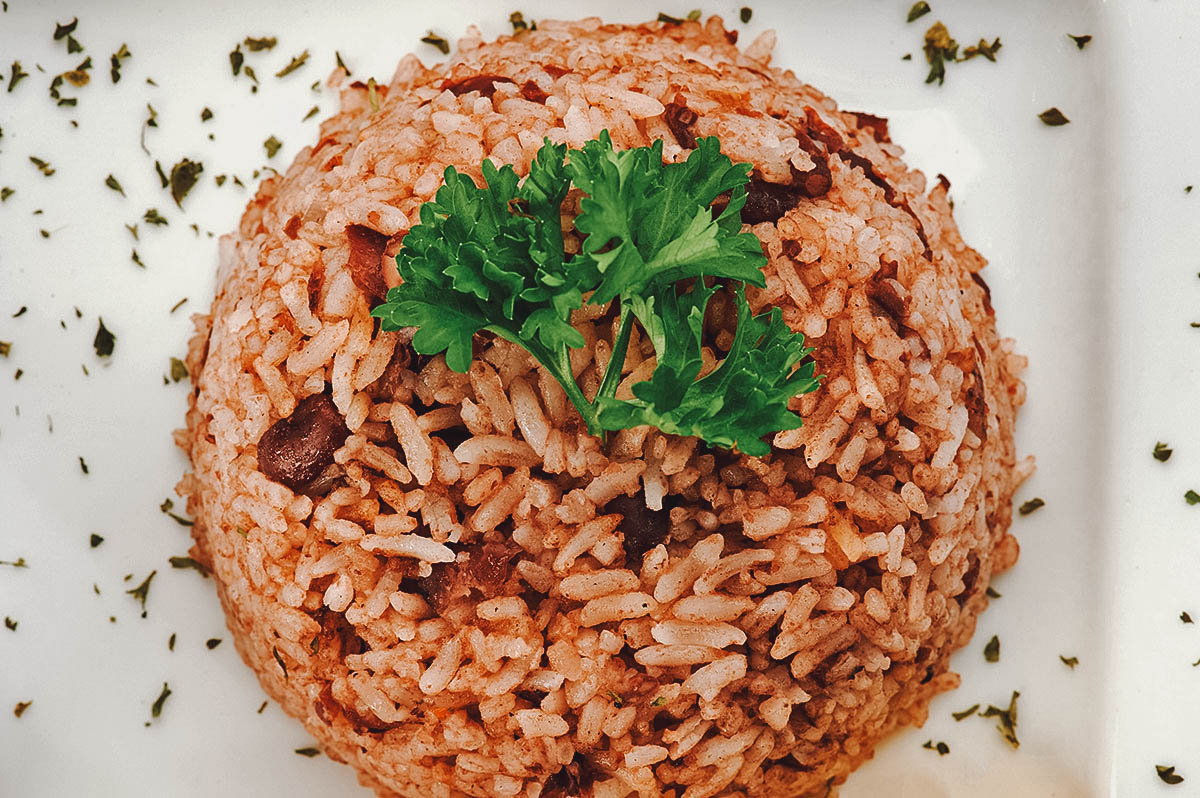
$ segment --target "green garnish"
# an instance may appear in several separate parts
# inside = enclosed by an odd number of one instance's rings
[[[121,77],[120,72],[123,59],[129,58],[131,54],[126,44],[122,44],[118,50],[110,56],[110,77],[113,84],[118,83]]]
[[[131,260],[137,265],[141,268],[145,269],[147,267],[141,259],[135,248],[131,252]]]
[[[317,756],[321,753],[319,749],[315,747],[306,747],[302,748],[294,749],[294,753],[309,758]]]
[[[910,23],[931,12],[931,8],[928,2],[921,0],[913,4],[908,13],[905,22]]]
[[[32,700],[28,701],[20,701],[15,704],[13,712],[14,716],[19,719],[32,703]]]
[[[82,473],[85,475],[89,475],[89,469],[87,464],[85,460],[82,456],[79,456],[78,459]],[[85,374],[87,374],[86,367],[84,370]]]
[[[33,156],[29,156],[29,159],[42,174],[47,177],[51,176],[55,173],[55,169],[51,166],[49,162]]]
[[[509,20],[514,32],[514,34],[518,32],[530,29],[529,23],[525,20],[522,12],[518,11],[514,11],[509,15]]]
[[[345,72],[347,77],[350,76],[351,72],[350,70],[344,62],[338,51],[335,51],[335,58],[336,66],[341,68]]]
[[[173,652],[175,648],[176,638],[177,637],[176,633],[172,633],[169,638],[168,642],[168,646],[169,650]]]
[[[179,524],[183,526],[189,527],[194,525],[194,521],[185,518],[173,512],[174,503],[170,498],[166,498],[160,506],[160,511],[169,516]]]
[[[1073,670],[1079,663],[1079,658],[1074,656],[1068,657],[1060,654],[1059,659],[1068,667]]]
[[[156,570],[152,570],[142,583],[136,587],[126,591],[125,592],[138,600],[142,608],[142,617],[146,617],[146,602],[148,598],[151,582],[156,574]]]
[[[427,35],[421,38],[420,41],[435,47],[443,54],[450,54],[450,44],[446,39],[430,31]]]
[[[264,37],[260,38],[246,37],[243,42],[249,51],[254,52],[258,52],[266,50],[271,50],[276,44],[278,40],[274,37]]]
[[[314,105],[306,114],[301,121],[306,121],[315,116],[319,113],[319,106]]]
[[[659,12],[656,19],[660,22],[672,25],[678,25],[682,24],[684,20],[681,18],[669,15],[664,12]]]
[[[1176,785],[1184,782],[1184,777],[1176,773],[1174,766],[1155,765],[1157,776],[1165,783],[1169,785]]]
[[[282,143],[273,135],[264,141],[264,146],[268,159],[273,158],[282,146]]]
[[[104,542],[105,538],[98,534],[93,534],[90,535],[89,543],[91,548],[96,548]]]
[[[372,113],[380,111],[380,103],[374,78],[373,77],[368,79],[367,85],[368,91],[368,100]]]
[[[93,341],[93,346],[98,357],[107,357],[112,355],[115,345],[115,335],[105,327],[101,316],[98,320],[98,328]]]
[[[170,357],[170,376],[172,381],[176,383],[188,377],[189,372],[185,363],[177,357]]]
[[[146,211],[143,216],[143,220],[149,224],[161,226],[165,226],[169,224],[168,220],[159,213],[154,207]]]
[[[126,195],[119,181],[110,173],[105,180],[105,185],[112,190],[117,192],[126,197]]]
[[[309,649],[311,654],[315,655],[319,652],[320,646],[320,642],[319,635],[314,635],[309,644]]]
[[[151,717],[156,718],[160,717],[163,708],[167,699],[173,692],[169,689],[168,683],[164,682],[162,689],[158,697],[151,706]]]
[[[715,137],[700,138],[686,162],[663,165],[661,139],[650,146],[616,152],[606,131],[577,151],[546,141],[522,183],[511,166],[480,165],[487,186],[479,189],[470,177],[448,166],[435,199],[420,208],[420,223],[409,231],[396,261],[403,280],[372,313],[387,331],[417,326],[412,345],[419,354],[445,354],[449,368],[466,373],[473,357],[473,335],[485,330],[524,347],[558,381],[593,435],[646,424],[759,457],[770,450],[762,436],[802,425],[801,419],[787,408],[790,398],[820,386],[803,336],[787,327],[778,308],[754,317],[745,298],[744,284],[765,285],[760,240],[740,228],[750,164],[732,164]],[[569,351],[586,343],[569,321],[583,303],[612,307],[617,328],[610,357],[595,396],[588,398],[572,374]],[[721,287],[722,280],[737,310],[737,328],[723,361],[701,378],[703,320],[710,299]],[[649,380],[632,385],[632,399],[615,398],[635,320],[655,349],[657,364]],[[584,192],[574,229],[584,236],[579,254],[564,253],[560,206],[572,186]],[[726,193],[730,198],[718,214],[711,203]]]
[[[8,357],[10,355],[12,343],[11,342],[5,341],[0,341],[0,356],[4,357]]]
[[[288,677],[288,671],[285,663],[278,651],[273,645],[272,650],[273,656],[281,669],[286,681]]]
[[[960,722],[966,718],[975,714],[980,709],[980,704],[977,703],[965,710],[951,713],[956,722]]]
[[[24,78],[29,76],[29,73],[23,71],[22,67],[19,61],[14,60],[11,66],[11,72],[7,90],[8,94],[12,92],[16,86],[18,82]]]
[[[16,560],[10,561],[4,560],[0,560],[0,566],[9,566],[15,568],[29,568],[28,564],[24,557],[20,556]]]
[[[686,16],[687,21],[699,21],[702,15],[701,9],[692,9]]]
[[[285,67],[274,75],[278,78],[282,78],[302,67],[307,61],[310,55],[309,51],[306,49],[301,54],[294,57],[291,60]]]
[[[1185,492],[1184,497],[1188,505],[1193,506],[1200,503],[1200,495],[1194,490],[1190,489]]]
[[[923,48],[930,70],[925,81],[928,84],[937,81],[939,85],[944,84],[945,70],[945,63],[956,61],[958,44],[950,35],[945,25],[940,21],[935,23],[925,32]]]
[[[1182,623],[1187,624],[1193,624],[1194,622],[1190,615],[1187,611],[1183,611],[1180,615],[1180,619]]]
[[[991,586],[989,585],[985,592],[989,598],[997,599],[1002,598],[1002,595]]]
[[[1051,107],[1038,114],[1038,118],[1047,126],[1060,126],[1068,124],[1070,120],[1056,107]]]
[[[212,650],[219,646],[222,641],[220,638],[211,638],[205,641],[206,649]]]
[[[203,577],[207,578],[209,573],[208,568],[193,558],[184,556],[173,556],[169,558],[169,564],[176,569],[191,569],[195,570]]]
[[[18,627],[19,622],[15,620],[8,616],[5,616],[4,621],[5,628],[11,631],[16,631]]]
[[[1074,42],[1079,50],[1083,50],[1094,37],[1091,35],[1082,35],[1078,36],[1070,34],[1067,34]]]
[[[942,756],[946,755],[951,752],[947,743],[940,741],[935,744],[931,739],[925,742],[922,746],[924,749],[935,750]]]
[[[170,308],[169,314],[172,314],[188,301],[187,296],[181,299]]]
[[[1155,459],[1161,462],[1165,462],[1169,460],[1173,453],[1173,449],[1163,442],[1156,442],[1152,454]]]
[[[1002,45],[998,36],[990,44],[984,39],[980,39],[977,45],[967,47],[963,49],[961,60],[965,61],[978,56],[982,56],[992,62],[996,62],[996,54]]]
[[[1031,514],[1045,505],[1045,501],[1038,497],[1036,497],[1025,502],[1019,507],[1018,511],[1020,515],[1025,516]]]
[[[0,188],[0,202],[8,201],[6,200],[15,193],[15,189],[7,186]]]
[[[985,660],[990,663],[995,663],[999,661],[1000,653],[1000,642],[997,636],[994,635],[986,644],[983,652]]]
[[[244,63],[244,55],[241,51],[241,44],[235,46],[235,50],[229,53],[229,58],[233,76],[238,76]]]
[[[203,171],[203,164],[184,158],[172,167],[169,178],[170,190],[172,197],[176,203],[177,207],[182,208],[181,202],[190,191],[197,181],[198,177]]]
[[[1005,740],[1014,748],[1019,748],[1020,744],[1016,734],[1017,716],[1017,701],[1020,695],[1018,691],[1013,691],[1009,705],[1005,710],[990,704],[986,709],[979,713],[981,717],[997,717],[997,729]]]
[[[747,24],[751,20],[753,12],[751,8],[747,6],[742,6],[739,12],[739,18],[742,24]]]
[[[58,41],[74,32],[78,24],[78,19],[77,17],[68,23],[57,23],[53,37],[54,41]]]

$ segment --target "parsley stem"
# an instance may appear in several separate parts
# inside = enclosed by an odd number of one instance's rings
[[[634,315],[630,310],[626,302],[621,301],[620,308],[620,318],[618,332],[613,342],[611,354],[603,378],[596,395],[597,403],[600,397],[614,397],[622,372],[627,353]]]
[[[603,430],[599,423],[599,415],[597,409],[586,397],[573,376],[566,347],[562,347],[559,351],[553,352],[543,344],[536,340],[518,339],[514,335],[510,340],[517,342],[531,353],[560,385],[585,422],[590,434],[602,436]],[[488,328],[507,337],[512,336],[511,332],[493,326]]]

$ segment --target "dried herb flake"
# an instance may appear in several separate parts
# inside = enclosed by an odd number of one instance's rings
[[[1176,773],[1174,766],[1155,765],[1157,776],[1165,783],[1169,785],[1178,785],[1184,781],[1184,777]]]
[[[235,50],[229,53],[229,59],[233,76],[236,77],[240,74],[244,61],[244,55],[241,51],[240,44],[235,47]]]
[[[105,180],[105,185],[112,190],[117,192],[126,197],[126,195],[119,181],[110,173]]]
[[[997,729],[1003,738],[1014,748],[1019,748],[1020,744],[1016,734],[1017,718],[1017,701],[1020,695],[1019,691],[1013,691],[1009,705],[1005,710],[991,705],[979,713],[981,717],[990,718],[997,718]]]
[[[156,719],[160,717],[167,698],[172,694],[167,682],[164,682],[161,692],[152,705],[151,710],[151,717]]]
[[[98,327],[93,342],[93,346],[98,357],[107,357],[112,355],[115,345],[115,335],[105,327],[101,316],[98,320]]]
[[[1040,113],[1037,117],[1046,125],[1052,127],[1066,125],[1071,121],[1056,107],[1051,107]]]
[[[288,680],[288,671],[285,663],[278,651],[273,645],[272,650],[273,656],[283,673],[285,680]]]
[[[441,53],[445,55],[450,53],[450,44],[446,39],[431,31],[419,40],[423,43],[428,44],[438,49]]]
[[[7,629],[14,632],[17,630],[19,622],[15,620],[8,616],[5,616],[4,620],[4,624]]]
[[[200,113],[200,118],[202,122],[206,122],[212,119],[214,115],[211,109],[205,106]]]
[[[143,221],[151,225],[166,226],[169,224],[168,220],[164,217],[154,208],[150,208],[143,214]]]
[[[1155,459],[1161,462],[1167,462],[1173,454],[1173,449],[1163,442],[1156,442],[1152,454]]]
[[[207,649],[212,650],[219,646],[222,641],[220,638],[209,638],[205,643]]]
[[[15,60],[11,66],[11,71],[7,91],[9,94],[14,90],[19,81],[30,75],[23,70],[19,61]]]
[[[266,151],[268,159],[273,158],[282,146],[282,143],[273,135],[264,141],[263,145]]]
[[[98,534],[93,534],[90,535],[89,543],[91,548],[96,548],[104,542],[105,538]]]
[[[146,604],[149,594],[151,582],[156,574],[156,570],[152,570],[146,578],[137,587],[124,591],[128,594],[134,597],[141,604],[142,610],[142,617],[146,617]]]
[[[939,755],[944,756],[950,753],[949,745],[942,741],[937,742],[935,745],[931,738],[922,745],[923,748],[931,750],[936,750]]]
[[[963,50],[962,57],[958,60],[965,61],[977,56],[981,56],[994,63],[996,60],[996,54],[1002,45],[998,36],[989,44],[986,40],[981,38],[977,45],[968,47]]]
[[[995,663],[999,661],[1000,653],[1000,642],[997,636],[994,635],[986,644],[983,652],[985,660],[990,663]]]
[[[1091,35],[1077,35],[1067,34],[1070,39],[1072,39],[1079,50],[1083,50],[1094,37]]]
[[[925,81],[926,85],[936,80],[940,86],[944,83],[945,73],[945,65],[947,61],[954,62],[957,58],[958,43],[950,36],[945,25],[940,21],[933,24],[925,33],[923,48],[927,62],[931,67]]]
[[[300,55],[293,57],[289,63],[285,67],[274,75],[278,78],[282,78],[291,73],[301,68],[307,61],[310,55],[309,51],[306,49]]]
[[[1200,495],[1194,490],[1190,489],[1185,492],[1184,497],[1188,505],[1193,506],[1200,503]]]
[[[966,718],[975,714],[980,709],[980,704],[977,703],[965,710],[951,713],[955,721],[960,722]]]
[[[530,28],[529,23],[525,20],[522,12],[518,11],[515,11],[510,14],[509,19],[510,23],[512,26],[514,33],[527,30]]]
[[[121,77],[120,72],[123,60],[129,58],[131,54],[127,47],[127,45],[123,43],[118,50],[110,56],[110,77],[113,84],[118,83]]]
[[[25,711],[30,707],[33,702],[31,700],[27,701],[20,701],[16,703],[14,708],[13,713],[16,718],[21,718]]]
[[[1074,656],[1068,657],[1060,654],[1059,659],[1068,667],[1073,670],[1079,663],[1079,658]]]
[[[74,32],[78,25],[78,19],[77,17],[68,23],[57,23],[53,37],[54,41],[58,41]]]
[[[752,17],[753,10],[747,6],[742,6],[739,12],[739,18],[742,23],[745,24],[749,23]]]
[[[160,511],[169,516],[179,524],[186,527],[190,527],[194,525],[194,521],[184,518],[173,512],[174,503],[169,497],[160,504]]]
[[[294,753],[309,758],[316,757],[321,753],[319,749],[314,747],[306,747],[302,748],[294,749]]]
[[[268,51],[274,48],[277,42],[276,37],[264,37],[260,38],[250,37],[246,37],[243,42],[250,52],[255,52]]]
[[[1045,501],[1039,497],[1036,497],[1025,502],[1019,507],[1018,511],[1020,515],[1025,516],[1031,514],[1045,505]]]
[[[196,184],[198,177],[203,171],[203,164],[183,158],[172,167],[169,178],[170,192],[177,206],[182,210],[182,201]]]
[[[6,186],[0,189],[0,202],[8,201],[6,200],[15,193],[15,189]]]
[[[189,372],[185,363],[181,359],[174,357],[170,357],[170,376],[172,381],[176,383],[189,377]]]
[[[169,564],[176,569],[192,569],[196,571],[203,577],[207,578],[209,574],[208,568],[193,558],[186,556],[173,556],[169,558]]]
[[[1187,611],[1183,611],[1180,615],[1180,619],[1182,623],[1187,624],[1193,624],[1194,622],[1190,615]]]
[[[302,122],[311,119],[319,113],[319,106],[315,105],[306,113],[306,115],[302,118]]]
[[[997,599],[1002,598],[1002,595],[991,586],[989,585],[985,592],[989,598]]]
[[[906,19],[906,23],[911,23],[925,15],[931,12],[931,8],[928,2],[921,0],[918,2],[914,3],[908,12]]]
[[[56,171],[49,162],[34,156],[29,156],[29,159],[42,174],[47,177],[52,176]]]

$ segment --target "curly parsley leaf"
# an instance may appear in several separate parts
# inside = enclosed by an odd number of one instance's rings
[[[403,284],[390,290],[385,303],[372,309],[385,331],[416,326],[412,347],[421,354],[444,354],[449,368],[464,373],[472,360],[474,335],[486,331],[523,346],[558,380],[593,434],[646,424],[752,454],[767,453],[762,436],[802,424],[788,408],[790,398],[819,386],[802,334],[791,332],[777,310],[754,317],[744,296],[744,284],[764,285],[762,243],[740,223],[751,166],[734,163],[721,152],[717,138],[700,138],[686,162],[663,164],[662,143],[617,152],[606,131],[577,151],[546,141],[523,182],[511,166],[481,165],[483,184],[450,167],[434,199],[420,208],[420,223],[409,231],[396,261]],[[586,302],[615,309],[618,323],[610,358],[595,397],[588,398],[573,377],[568,351],[586,343],[570,318]],[[703,320],[711,296],[725,285],[738,306],[738,326],[728,353],[710,372],[701,376]],[[650,379],[632,386],[633,398],[615,398],[634,322],[653,344],[658,361]],[[579,252],[568,256],[563,249],[562,205],[572,185],[584,194],[574,226],[584,236]]]

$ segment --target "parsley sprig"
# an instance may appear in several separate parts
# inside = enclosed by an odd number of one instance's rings
[[[511,167],[482,162],[483,186],[449,166],[435,199],[420,207],[420,223],[409,231],[396,261],[402,281],[372,313],[386,331],[416,326],[412,347],[421,354],[445,353],[448,367],[465,373],[472,359],[474,334],[485,330],[522,346],[558,381],[593,435],[645,424],[758,456],[769,452],[764,435],[801,426],[801,418],[787,408],[790,398],[819,386],[803,335],[788,328],[778,308],[754,316],[745,297],[744,284],[764,286],[762,247],[756,236],[740,229],[751,165],[731,163],[715,137],[700,138],[686,162],[663,164],[661,139],[649,147],[615,151],[607,131],[577,150],[545,141],[523,182]],[[588,397],[572,373],[569,352],[586,344],[570,317],[586,303],[615,306],[618,323],[611,354],[595,396]],[[725,284],[737,308],[737,326],[728,352],[716,367],[702,377],[703,318],[711,298]],[[635,321],[655,348],[656,364],[650,379],[633,385],[631,400],[615,397]],[[584,236],[579,253],[568,256],[563,247],[562,205],[572,185],[584,194],[574,228]]]

